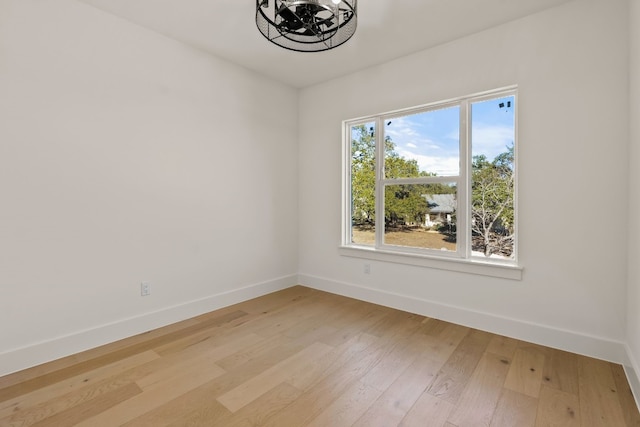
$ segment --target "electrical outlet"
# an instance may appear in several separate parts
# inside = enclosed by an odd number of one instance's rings
[[[146,296],[150,295],[151,291],[151,287],[150,283],[146,282],[142,282],[140,286],[140,290],[141,296]]]
[[[370,274],[371,270],[371,265],[369,263],[365,263],[364,266],[364,274]]]

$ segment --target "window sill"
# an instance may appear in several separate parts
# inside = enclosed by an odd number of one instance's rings
[[[489,262],[476,259],[468,259],[448,258],[423,255],[403,252],[387,251],[364,246],[340,246],[339,251],[340,255],[350,257],[417,266],[495,277],[516,280],[522,280],[522,274],[523,268],[515,264],[507,263]]]

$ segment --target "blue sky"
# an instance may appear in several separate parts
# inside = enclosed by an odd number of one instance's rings
[[[396,145],[396,153],[407,159],[416,159],[422,171],[435,172],[438,176],[459,175],[459,107],[452,107],[408,116],[404,116],[391,119],[391,124],[385,124],[385,135],[390,137]],[[497,155],[505,151],[507,146],[511,145],[514,139],[514,97],[505,97],[472,104],[472,155],[484,154],[489,160],[493,160]],[[507,102],[511,102],[511,107],[507,108]],[[505,103],[501,109],[499,103]]]

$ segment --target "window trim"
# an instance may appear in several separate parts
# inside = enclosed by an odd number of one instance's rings
[[[514,85],[493,90],[393,111],[346,120],[342,122],[343,134],[343,154],[342,158],[343,174],[342,220],[340,254],[345,256],[434,268],[512,279],[521,280],[523,267],[518,263],[518,140],[517,136],[518,126],[517,112],[519,107],[517,96],[517,86]],[[397,117],[432,110],[452,107],[460,105],[460,169],[457,176],[438,176],[432,181],[457,182],[458,206],[458,243],[456,251],[441,253],[435,250],[388,245],[383,243],[383,233],[379,232],[384,226],[384,215],[376,215],[376,238],[374,246],[352,243],[351,202],[351,126],[374,121],[376,128],[376,212],[384,212],[384,185],[395,184],[425,183],[423,178],[399,178],[389,179],[384,176],[384,169],[380,163],[384,158],[384,121]],[[488,259],[471,255],[471,181],[471,104],[497,98],[504,96],[514,96],[516,112],[514,119],[514,181],[514,211],[515,221],[514,258],[510,260],[500,259]]]

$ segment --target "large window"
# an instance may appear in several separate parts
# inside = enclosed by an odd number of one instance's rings
[[[475,260],[503,264],[516,264],[516,188],[515,184],[516,128],[516,90],[508,89],[345,122],[345,202],[343,246],[392,253]]]

